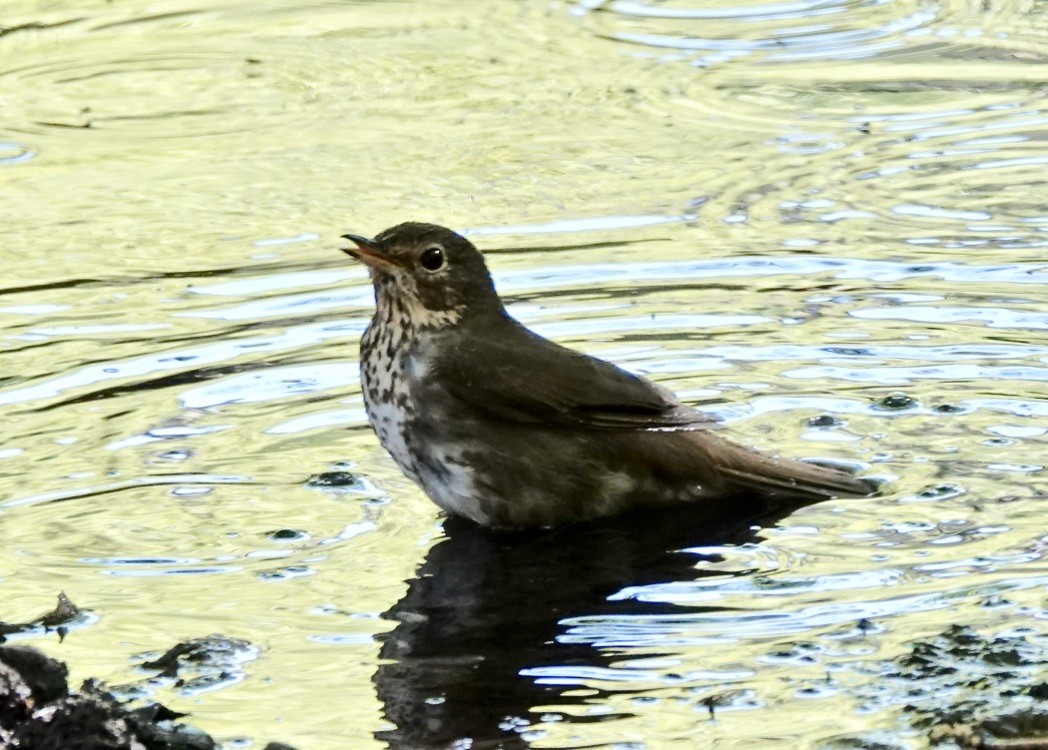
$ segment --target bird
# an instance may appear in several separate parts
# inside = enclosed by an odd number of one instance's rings
[[[463,235],[436,224],[405,222],[373,236],[341,235],[353,245],[339,249],[367,266],[375,294],[375,310],[360,342],[360,380],[368,421],[394,462],[447,514],[463,516],[484,527],[519,529],[559,526],[627,513],[698,502],[729,510],[734,499],[747,495],[807,503],[833,497],[864,497],[875,493],[874,484],[843,470],[774,455],[736,443],[718,434],[718,418],[681,402],[670,390],[606,361],[562,346],[533,332],[509,315],[497,292],[482,253]]]

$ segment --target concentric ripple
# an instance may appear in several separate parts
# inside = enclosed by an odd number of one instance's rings
[[[273,92],[295,85],[284,65],[267,70],[263,84],[260,63],[220,53],[201,52],[191,53],[174,44],[169,52],[157,49],[149,54],[122,57],[116,49],[108,59],[100,59],[90,49],[0,71],[1,85],[21,91],[15,106],[8,109],[8,127],[20,132],[38,134],[56,129],[87,130],[115,133],[124,138],[161,139],[171,138],[171,121],[179,121],[178,137],[188,137],[232,133],[279,125],[282,105]],[[240,116],[248,111],[258,114],[272,109],[273,116],[262,119]],[[164,90],[170,95],[154,98],[143,95]]]
[[[898,51],[913,43],[908,38],[929,27],[938,18],[935,5],[911,2],[890,4],[865,0],[807,0],[774,3],[721,4],[710,7],[690,2],[639,2],[635,0],[616,0],[612,2],[581,2],[579,8],[588,12],[588,24],[597,34],[657,51],[676,50],[694,64],[704,66],[725,62],[754,54],[768,60],[860,60],[888,51]]]

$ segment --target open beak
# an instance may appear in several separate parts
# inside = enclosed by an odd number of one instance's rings
[[[374,240],[362,236],[351,234],[341,235],[355,244],[355,248],[341,248],[343,252],[377,270],[388,272],[394,268],[402,268],[404,264],[399,260],[385,253]]]

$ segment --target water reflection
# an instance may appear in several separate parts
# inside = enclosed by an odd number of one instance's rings
[[[741,545],[758,540],[757,528],[770,525],[797,507],[769,506],[754,499],[741,501],[732,510],[698,508],[654,515],[637,516],[530,534],[497,534],[456,518],[444,521],[445,538],[430,549],[403,598],[384,615],[399,624],[384,637],[374,681],[387,718],[395,727],[375,734],[394,748],[446,747],[459,740],[462,747],[529,748],[529,728],[556,715],[559,708],[587,706],[600,691],[580,688],[579,675],[624,675],[624,670],[611,670],[616,654],[594,649],[592,639],[573,636],[572,620],[725,611],[723,607],[655,603],[629,593],[639,588],[694,580],[704,576],[729,577],[754,573],[752,566],[733,571],[697,569],[698,559],[717,560],[724,555],[719,545]],[[674,645],[661,632],[652,644],[664,650]],[[604,712],[572,721],[608,720],[616,716]],[[733,677],[718,669],[704,676],[727,681]],[[628,645],[644,642],[643,627],[637,628]],[[633,676],[651,679],[642,669]]]
[[[158,630],[188,638],[228,632],[260,646],[247,680],[200,701],[167,696],[219,735],[280,737],[316,750],[377,747],[382,708],[395,725],[381,734],[403,747],[446,737],[553,747],[609,747],[629,736],[651,749],[706,747],[856,747],[839,733],[871,729],[864,746],[915,743],[910,681],[883,680],[880,663],[935,635],[945,621],[971,623],[991,642],[1006,630],[1043,629],[1048,345],[1045,299],[1045,3],[1037,0],[605,0],[363,3],[148,0],[70,4],[9,0],[0,19],[0,173],[5,177],[4,276],[0,286],[0,502],[2,618],[30,619],[62,590],[100,615],[67,637],[60,655],[82,673],[135,681],[135,653],[158,647]],[[333,249],[342,231],[371,232],[411,218],[467,229],[485,251],[514,315],[543,334],[651,377],[729,421],[741,439],[790,454],[863,461],[895,489],[873,502],[817,505],[753,538],[745,526],[698,533],[603,527],[510,543],[451,526],[403,592],[431,537],[435,510],[399,473],[367,428],[356,374],[357,342],[373,308],[370,284]],[[399,623],[376,660],[383,611]],[[775,710],[775,744],[751,709]],[[707,722],[711,690],[724,712]],[[337,712],[315,696],[343,696]]]

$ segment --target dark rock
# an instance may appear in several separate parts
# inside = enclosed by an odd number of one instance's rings
[[[897,411],[913,409],[920,405],[916,400],[904,393],[896,392],[882,398],[873,408],[885,411]]]
[[[0,646],[0,662],[17,672],[30,690],[35,703],[46,703],[54,700],[65,694],[68,690],[66,679],[68,672],[64,664],[49,658],[35,649],[23,646]]]
[[[64,665],[29,647],[0,647],[0,747],[24,750],[212,750],[217,746],[215,741],[200,729],[174,721],[184,715],[157,704],[131,709],[112,696],[99,681],[88,679],[78,692],[69,692],[66,680],[67,671]],[[271,749],[294,750],[287,745],[270,744]],[[175,663],[184,652],[170,658]]]
[[[950,743],[964,747],[1048,747],[1048,710],[1038,702],[1048,693],[1043,682],[1037,681],[1048,667],[1048,654],[1036,636],[1013,635],[989,637],[970,627],[954,624],[935,637],[913,643],[910,653],[898,658],[882,672],[882,679],[904,681],[913,686],[911,702],[905,707],[914,726],[928,730],[933,744]]]
[[[843,425],[843,420],[828,414],[824,414],[810,418],[807,422],[808,426],[813,427],[820,428],[837,427]]]
[[[311,477],[306,483],[307,487],[318,488],[352,488],[357,489],[364,488],[360,479],[352,473],[347,471],[332,471],[322,473]]]
[[[71,602],[64,593],[59,593],[56,608],[50,612],[24,623],[9,623],[0,621],[0,643],[4,642],[4,636],[8,635],[28,632],[42,628],[46,631],[57,631],[62,639],[68,631],[68,625],[72,624],[81,619],[83,614],[81,609]]]
[[[183,695],[188,695],[241,681],[245,676],[243,664],[258,657],[258,649],[248,641],[214,634],[208,636],[188,640],[177,644],[156,658],[148,658],[139,665],[145,670],[155,670],[159,673],[137,685],[148,692],[150,688],[173,682]],[[121,686],[122,690],[133,686]]]

